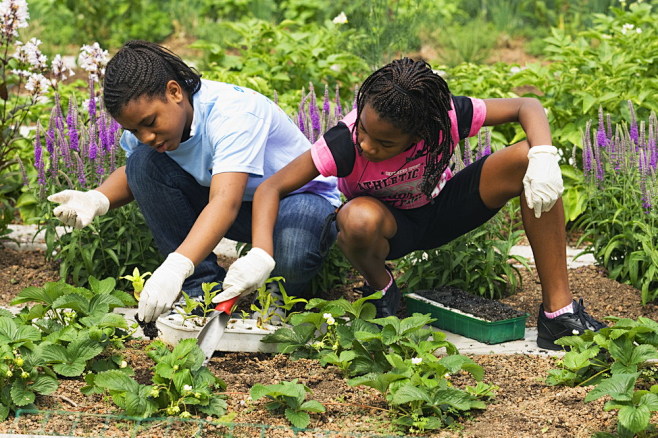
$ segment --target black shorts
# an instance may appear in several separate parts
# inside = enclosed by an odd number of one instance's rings
[[[399,209],[386,205],[393,215],[397,223],[397,233],[389,240],[390,248],[387,260],[397,259],[415,250],[424,250],[436,248],[478,227],[486,222],[498,212],[500,208],[490,209],[484,204],[480,196],[479,189],[480,176],[483,164],[488,156],[484,156],[453,176],[445,185],[439,194],[430,204],[414,209]]]

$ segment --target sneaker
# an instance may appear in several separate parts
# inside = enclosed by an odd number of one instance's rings
[[[270,317],[267,323],[273,325],[282,325],[284,320],[286,319],[286,311],[281,307],[285,305],[284,299],[276,282],[272,282],[267,285],[267,290],[272,297],[272,306],[267,311]],[[252,313],[251,318],[256,320],[261,318],[261,313],[257,311]],[[255,303],[257,299],[257,293],[254,299]]]
[[[370,302],[376,306],[376,318],[381,318],[391,316],[396,316],[397,310],[398,310],[401,297],[400,291],[394,279],[392,283],[382,298],[377,300],[371,300]],[[364,297],[371,295],[377,292],[374,288],[367,284],[355,289],[361,292]]]
[[[541,348],[551,350],[560,350],[569,348],[554,344],[554,341],[562,337],[580,335],[587,330],[596,331],[608,326],[606,324],[596,320],[586,312],[582,298],[578,301],[573,300],[573,313],[566,313],[551,319],[545,316],[543,305],[540,305],[537,325],[538,329],[537,345]]]

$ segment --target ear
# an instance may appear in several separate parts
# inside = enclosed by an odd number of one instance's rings
[[[166,97],[176,103],[179,103],[184,100],[185,96],[185,92],[184,91],[178,82],[174,80],[169,80],[166,85],[166,94],[165,92]]]

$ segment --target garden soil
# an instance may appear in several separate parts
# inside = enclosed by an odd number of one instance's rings
[[[106,420],[103,415],[118,414],[117,410],[107,398],[97,395],[86,397],[79,392],[84,382],[77,379],[62,379],[57,393],[36,399],[39,409],[67,412],[48,417],[23,417],[17,422],[12,418],[0,424],[0,433],[41,433],[86,436],[188,437],[197,434],[204,436],[226,436],[229,432],[237,437],[311,437],[388,436],[396,434],[389,421],[385,401],[374,389],[349,387],[337,369],[320,367],[317,362],[305,360],[293,361],[281,355],[226,353],[212,359],[208,367],[227,383],[226,393],[231,421],[236,424],[268,425],[236,427],[230,431],[224,427],[196,423],[161,420],[146,422],[139,428],[129,421]],[[462,420],[460,429],[433,433],[421,433],[416,436],[449,437],[589,437],[596,431],[614,432],[616,427],[616,412],[603,412],[604,399],[589,403],[583,402],[589,388],[550,387],[543,382],[548,371],[555,367],[556,357],[517,355],[477,355],[472,358],[485,369],[485,381],[499,387],[495,399],[489,402],[487,409]],[[658,305],[641,306],[638,290],[605,278],[604,272],[594,267],[584,267],[569,271],[570,281],[575,296],[584,298],[588,311],[598,318],[608,315],[635,318],[642,316],[658,319]],[[298,379],[312,390],[311,398],[326,404],[326,414],[313,414],[310,428],[323,431],[337,431],[330,434],[310,431],[294,432],[283,417],[271,414],[266,410],[264,400],[251,401],[248,394],[250,387],[257,383],[268,384]],[[59,278],[56,266],[46,263],[42,252],[0,248],[0,305],[6,306],[19,291],[28,286],[39,286]],[[501,301],[531,315],[526,325],[534,326],[541,295],[540,285],[534,272],[523,271],[523,286],[520,292]],[[141,383],[148,382],[151,363],[144,351],[148,341],[131,341],[123,353]],[[466,376],[458,376],[453,379],[456,386],[474,383]],[[355,299],[350,288],[333,293]]]

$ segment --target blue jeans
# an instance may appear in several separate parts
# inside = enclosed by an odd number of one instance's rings
[[[209,188],[201,185],[167,155],[143,146],[133,151],[127,162],[126,171],[129,187],[143,215],[161,254],[165,256],[177,249],[186,237],[201,212],[208,203]],[[310,297],[310,281],[319,270],[323,260],[336,237],[336,228],[328,218],[335,208],[324,198],[312,193],[301,193],[287,196],[281,200],[278,217],[274,232],[274,258],[277,264],[271,276],[281,276],[286,279],[285,286],[289,295]],[[212,253],[197,265],[193,274],[183,283],[183,290],[191,296],[203,295],[201,283],[222,281],[226,273],[217,263],[217,256]],[[243,202],[238,215],[225,237],[241,242],[251,243],[252,202]]]

